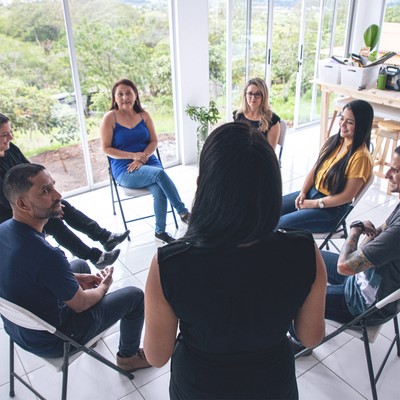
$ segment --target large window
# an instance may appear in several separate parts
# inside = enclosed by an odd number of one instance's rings
[[[133,80],[139,89],[142,103],[154,120],[164,164],[177,163],[172,98],[170,45],[169,36],[168,0],[151,1],[107,0],[86,1],[82,0],[0,0],[0,110],[11,117],[15,135],[15,142],[32,161],[44,164],[56,178],[58,188],[66,193],[107,180],[107,161],[100,148],[99,127],[102,116],[110,107],[110,94],[113,83],[123,77]],[[74,73],[76,85],[73,84],[70,57],[71,53],[76,60]],[[66,21],[72,22],[68,29],[73,35],[67,36],[63,11],[66,11]],[[82,99],[76,98],[76,89],[82,93]]]
[[[154,121],[164,163],[176,162],[177,158],[175,143],[174,124],[172,99],[170,49],[169,45],[168,0],[154,1],[97,0],[95,8],[92,1],[76,0],[71,3],[71,19],[81,87],[83,93],[90,98],[86,120],[91,153],[94,182],[100,182],[106,180],[106,157],[96,155],[100,146],[99,127],[102,116],[111,107],[111,90],[114,82],[122,78],[127,78],[133,81],[138,88],[142,104],[150,114]]]
[[[75,105],[64,24],[62,5],[60,1],[9,1],[0,1],[0,111],[10,117],[12,123],[15,143],[31,161],[45,165],[55,178],[58,189],[64,192],[73,190],[87,185],[86,173],[82,173],[83,157],[77,115]]]
[[[388,0],[387,2],[385,15],[383,24],[382,25],[380,41],[379,46],[379,51],[380,55],[381,55],[389,51],[396,51],[397,55],[391,58],[388,62],[391,64],[399,66],[400,64],[400,0]]]
[[[227,80],[223,72],[218,69],[218,74],[214,73],[216,64],[214,54],[222,54],[223,41],[229,34],[232,38],[231,48],[232,58],[231,68],[232,86],[225,89],[230,92],[232,110],[238,107],[243,87],[247,79],[257,76],[266,79],[270,87],[270,101],[275,112],[288,122],[288,126],[303,124],[317,119],[319,103],[315,89],[311,83],[318,60],[339,51],[343,53],[345,46],[345,36],[348,19],[350,0],[277,0],[273,2],[266,0],[209,0],[210,8],[209,18],[210,40],[210,70],[213,83],[212,87],[222,87]],[[230,17],[226,10],[232,4],[232,15],[230,25],[221,19]],[[225,58],[220,57],[221,62],[218,66],[222,68]],[[210,95],[214,99],[218,93],[214,90]],[[232,32],[227,32],[224,26],[230,26]]]

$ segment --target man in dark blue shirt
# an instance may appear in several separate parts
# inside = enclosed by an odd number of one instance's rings
[[[61,196],[54,186],[55,182],[43,166],[35,164],[22,164],[12,168],[5,176],[3,190],[13,210],[13,218],[0,225],[0,245],[2,257],[0,272],[0,296],[29,310],[78,342],[85,343],[120,320],[120,338],[117,365],[126,370],[132,371],[150,366],[145,357],[143,350],[139,348],[144,315],[143,291],[133,286],[123,288],[107,294],[112,283],[113,267],[104,269],[97,275],[90,274],[90,268],[84,260],[75,260],[70,264],[61,250],[53,247],[44,239],[43,228],[49,218],[59,216],[62,211]],[[5,330],[17,344],[26,350],[42,356],[53,357],[62,356],[63,342],[47,332],[29,330],[16,325],[3,317]]]

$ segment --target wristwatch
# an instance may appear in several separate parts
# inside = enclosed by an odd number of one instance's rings
[[[365,226],[363,222],[359,220],[357,220],[352,223],[351,222],[350,229],[356,227],[362,228],[361,229],[361,233],[364,234],[365,232]]]
[[[325,207],[325,205],[322,199],[320,199],[318,200],[319,208],[321,208],[321,209]]]

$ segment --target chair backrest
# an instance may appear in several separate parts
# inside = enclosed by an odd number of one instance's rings
[[[283,120],[281,120],[280,123],[280,134],[278,139],[278,143],[281,147],[281,149],[284,145],[287,128],[287,125],[285,121]]]
[[[374,173],[371,173],[371,175],[356,195],[353,200],[353,208],[359,202],[371,185],[373,183],[374,179]]]
[[[280,134],[278,139],[278,143],[280,147],[279,152],[278,161],[279,159],[279,163],[281,166],[281,159],[284,145],[286,134],[287,129],[287,125],[285,121],[281,119],[280,124]]]
[[[51,333],[55,333],[57,329],[31,312],[5,299],[0,297],[0,314],[10,321],[19,326],[30,329],[35,330],[45,330]]]
[[[321,239],[324,241],[320,244],[319,249],[322,250],[326,245],[329,250],[329,246],[328,242],[331,242],[335,248],[339,251],[338,247],[330,240],[334,235],[341,234],[345,238],[347,238],[347,232],[346,221],[347,217],[364,195],[369,188],[373,182],[374,178],[373,172],[366,182],[361,188],[352,201],[343,215],[337,223],[326,236],[326,233],[314,233],[313,235],[314,239]]]

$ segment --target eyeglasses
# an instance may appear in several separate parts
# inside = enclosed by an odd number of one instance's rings
[[[254,97],[256,99],[262,98],[262,93],[260,92],[252,93],[254,92],[247,92],[246,94],[249,98]]]

